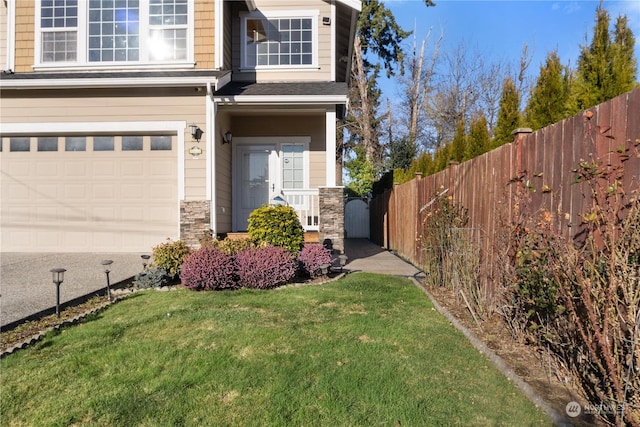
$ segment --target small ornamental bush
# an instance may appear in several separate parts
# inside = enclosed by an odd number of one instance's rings
[[[223,240],[215,240],[210,243],[210,246],[217,248],[220,251],[228,255],[234,255],[245,250],[249,248],[255,247],[258,245],[251,238],[247,238],[233,239],[226,238]]]
[[[219,251],[218,249],[211,247],[203,247],[185,258],[184,262],[182,266],[181,278],[183,286],[193,290],[214,290],[231,289],[237,287],[235,279],[235,264],[232,257]]]
[[[289,252],[296,254],[302,246],[304,239],[304,232],[297,215],[293,207],[280,205],[278,206],[264,206],[255,210],[249,215],[248,230],[249,236],[255,241],[259,243],[266,242],[274,246],[278,246],[286,248]]]
[[[238,283],[241,287],[266,289],[275,287],[286,283],[294,277],[296,270],[296,263],[291,253],[284,248],[273,246],[256,248],[250,248],[236,255],[236,261],[238,277]]]
[[[134,278],[133,284],[136,289],[140,289],[153,288],[164,286],[170,283],[170,279],[171,279],[164,268],[154,267],[137,274]]]
[[[325,264],[331,264],[331,252],[320,243],[307,243],[298,254],[297,258],[304,274],[314,277],[319,271],[321,266]]]
[[[185,257],[191,253],[191,250],[184,241],[180,240],[175,241],[169,241],[154,247],[152,252],[153,256],[154,266],[165,269],[170,277],[175,278],[180,275],[181,266]]]

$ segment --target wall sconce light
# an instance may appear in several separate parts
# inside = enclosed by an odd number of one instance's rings
[[[225,144],[231,144],[232,140],[232,133],[231,131],[227,131],[224,136],[222,142],[223,146]]]
[[[189,150],[189,154],[190,154],[194,157],[192,158],[197,158],[203,151],[200,147],[196,146],[192,146]]]
[[[192,137],[194,139],[198,142],[199,142],[203,134],[203,131],[195,124],[190,124],[189,126],[189,130]]]
[[[52,273],[52,277],[53,281],[56,286],[56,313],[57,317],[60,317],[60,285],[64,279],[64,273],[67,270],[63,268],[54,268],[49,271]]]

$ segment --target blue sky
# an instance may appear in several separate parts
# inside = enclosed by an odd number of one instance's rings
[[[570,63],[571,67],[575,68],[581,46],[591,42],[598,0],[573,1],[569,0],[504,0],[498,1],[476,0],[434,0],[437,6],[430,8],[425,7],[423,0],[384,0],[387,7],[391,9],[402,28],[406,30],[415,30],[418,46],[431,28],[432,32],[431,40],[426,49],[427,56],[433,49],[433,42],[441,32],[444,38],[439,52],[451,51],[462,42],[473,51],[481,52],[492,60],[503,60],[516,66],[524,44],[528,45],[532,58],[528,73],[534,78],[538,75],[540,66],[545,60],[547,53],[556,49],[563,64]],[[636,60],[640,59],[640,0],[611,1],[605,0],[602,4],[609,12],[612,25],[619,14],[627,16],[636,40]],[[397,91],[389,82],[380,82],[385,96],[393,96]],[[405,42],[407,50],[413,42],[412,36]]]

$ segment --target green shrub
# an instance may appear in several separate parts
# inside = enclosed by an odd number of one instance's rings
[[[244,238],[232,239],[226,238],[222,240],[213,240],[208,242],[207,246],[213,247],[217,249],[221,252],[228,255],[234,255],[245,250],[249,248],[257,247],[258,246],[255,241],[248,237]]]
[[[169,241],[153,248],[153,253],[154,266],[165,269],[170,277],[175,278],[179,276],[182,264],[185,257],[192,252],[185,242],[180,240],[174,241]]]
[[[274,246],[278,246],[286,248],[289,252],[296,254],[302,247],[304,240],[304,232],[297,215],[294,209],[289,206],[264,206],[255,210],[249,215],[248,232],[250,237],[255,241],[259,243],[265,242]]]
[[[160,287],[169,284],[170,279],[165,269],[157,267],[153,268],[149,268],[149,269],[137,274],[134,279],[133,284],[136,289],[143,289]]]

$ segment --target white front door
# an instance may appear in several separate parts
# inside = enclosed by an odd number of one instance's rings
[[[234,231],[247,231],[249,214],[254,210],[270,202],[272,195],[276,193],[277,180],[276,167],[277,154],[275,145],[250,145],[246,146],[237,146],[236,150],[234,174],[233,222],[232,227]]]

